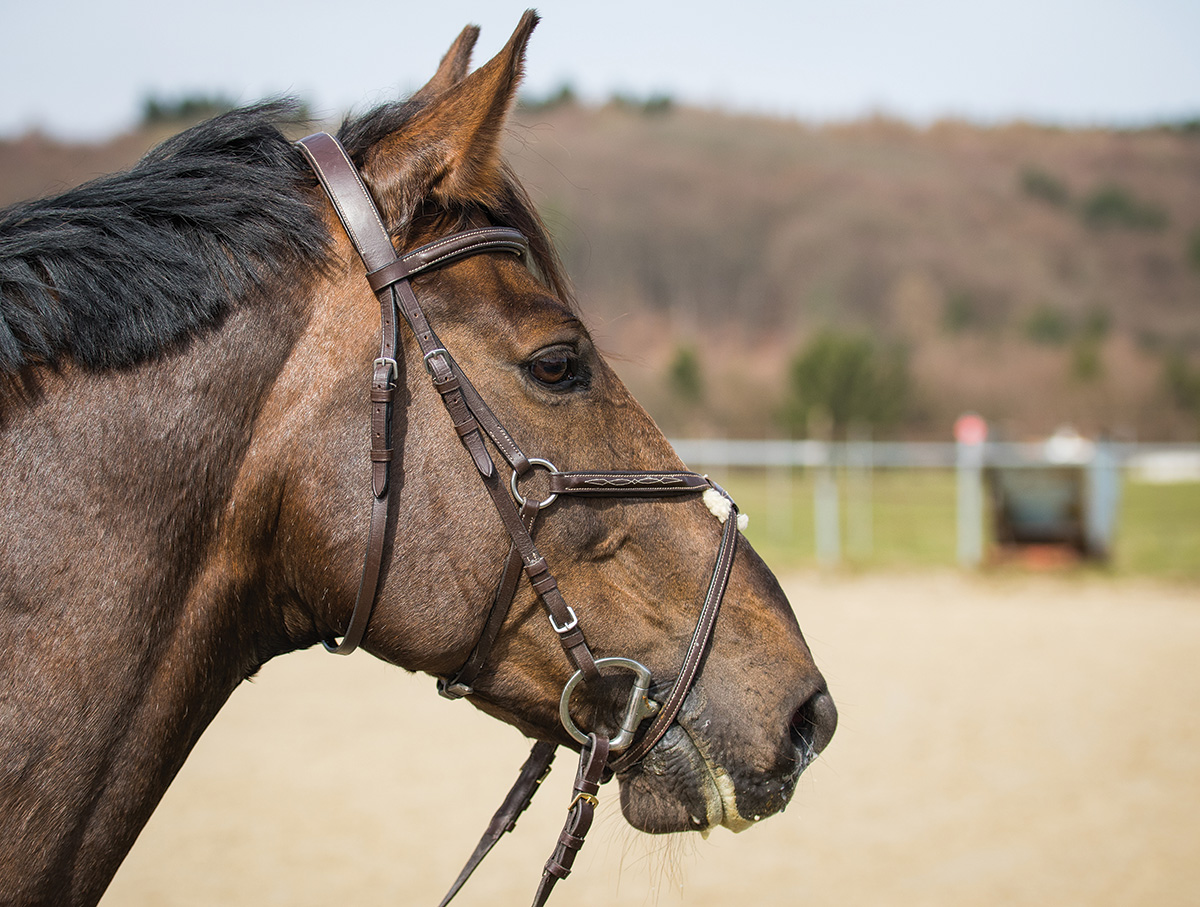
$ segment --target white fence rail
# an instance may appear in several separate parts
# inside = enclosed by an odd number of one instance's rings
[[[1091,556],[1106,558],[1114,534],[1123,477],[1127,475],[1146,482],[1200,481],[1200,444],[1096,443],[1078,436],[1058,436],[1036,443],[839,442],[762,440],[686,439],[671,442],[683,461],[697,471],[746,468],[765,469],[781,493],[772,497],[790,501],[789,474],[796,468],[813,470],[813,515],[817,562],[831,566],[841,560],[842,499],[846,500],[850,544],[860,551],[871,549],[871,473],[881,469],[939,469],[956,471],[958,562],[967,567],[978,565],[984,557],[985,470],[991,470],[991,488],[997,508],[1011,509],[1012,524],[1047,519],[1046,511],[1055,508],[1064,513],[1064,496],[1075,495],[1080,548]]]
[[[692,468],[711,467],[715,468],[820,467],[831,465],[860,465],[875,468],[956,468],[960,446],[952,442],[896,442],[856,441],[840,442],[767,440],[681,439],[671,441],[679,456]],[[1049,438],[1042,442],[989,442],[982,445],[984,465],[1011,466],[1062,464],[1086,465],[1093,459],[1098,448],[1105,450],[1117,463],[1150,480],[1200,481],[1200,444],[1110,442],[1099,445],[1083,438]]]

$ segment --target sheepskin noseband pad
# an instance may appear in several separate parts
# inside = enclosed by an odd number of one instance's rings
[[[702,494],[702,499],[705,504],[721,524],[725,523],[732,512],[732,503],[729,499],[714,488],[709,488]],[[748,525],[748,514],[739,514],[737,520],[737,528],[744,532]]]

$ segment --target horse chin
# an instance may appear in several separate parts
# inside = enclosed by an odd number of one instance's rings
[[[684,724],[678,724],[670,729],[638,766],[619,777],[622,813],[632,826],[647,833],[663,833],[697,831],[706,837],[713,828],[720,825],[740,833],[764,816],[745,817],[739,812],[735,785],[728,772],[712,757],[710,748]]]

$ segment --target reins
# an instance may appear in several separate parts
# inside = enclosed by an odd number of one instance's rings
[[[733,565],[738,538],[736,505],[726,519],[710,583],[680,671],[662,704],[649,699],[651,672],[634,660],[617,656],[595,658],[573,608],[567,604],[533,537],[538,514],[561,496],[643,498],[696,495],[710,489],[729,497],[705,476],[682,471],[560,471],[547,460],[526,456],[467,379],[428,322],[412,288],[411,278],[473,255],[499,253],[526,257],[529,245],[521,232],[491,226],[458,232],[398,256],[374,202],[345,151],[333,136],[320,132],[297,143],[316,174],[367,271],[367,279],[380,304],[381,328],[380,354],[373,364],[371,387],[371,448],[373,502],[363,573],[354,608],[341,641],[323,640],[330,652],[348,655],[362,642],[379,589],[388,524],[390,466],[393,456],[392,413],[398,370],[397,310],[416,339],[426,368],[512,542],[487,619],[470,657],[452,677],[438,679],[439,692],[451,699],[473,694],[472,685],[488,660],[524,574],[538,597],[574,671],[560,698],[560,717],[567,732],[581,744],[580,764],[566,822],[534,898],[535,907],[544,904],[556,880],[566,877],[591,825],[600,784],[613,774],[631,769],[656,745],[676,718],[702,664]],[[538,742],[464,869],[441,904],[447,904],[499,838],[512,829],[547,772],[557,747],[554,743]],[[635,679],[619,729],[613,736],[580,730],[571,716],[570,701],[577,686],[598,680],[605,671],[629,671]],[[537,468],[548,471],[549,495],[542,501],[523,497],[519,482]],[[488,441],[513,470],[506,488],[488,448]],[[640,727],[649,716],[655,716],[638,738]]]

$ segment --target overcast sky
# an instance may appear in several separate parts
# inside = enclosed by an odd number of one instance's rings
[[[537,96],[568,82],[587,100],[602,100],[617,91],[639,96],[666,93],[680,101],[811,119],[845,118],[880,111],[922,123],[950,115],[988,123],[1018,118],[1057,123],[1137,125],[1162,119],[1200,118],[1200,2],[1196,0],[1010,0],[1004,3],[932,0],[741,0],[737,2],[693,2],[541,0],[543,20],[531,42],[526,89]],[[0,0],[0,136],[10,136],[35,126],[63,137],[101,137],[133,125],[148,94],[223,93],[243,103],[279,93],[298,95],[323,116],[361,108],[420,87],[461,27],[471,21],[484,28],[475,60],[481,63],[504,43],[527,3],[508,0],[391,0],[288,1],[214,0],[177,6],[163,0]]]

